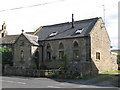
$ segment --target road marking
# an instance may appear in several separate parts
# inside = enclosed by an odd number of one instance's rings
[[[16,82],[12,81],[0,80],[0,81],[12,83],[17,83],[21,84],[25,84],[27,83],[21,82]]]
[[[52,86],[47,86],[50,88],[60,88],[62,87]]]

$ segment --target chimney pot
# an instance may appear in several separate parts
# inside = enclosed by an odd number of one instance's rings
[[[72,28],[74,28],[74,14],[72,14]]]
[[[22,28],[22,33],[24,33],[24,30]]]

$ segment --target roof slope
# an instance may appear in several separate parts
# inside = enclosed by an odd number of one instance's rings
[[[31,44],[35,45],[39,45],[38,42],[38,36],[29,34],[23,34],[28,40]]]
[[[77,21],[74,22],[74,28],[72,28],[72,22],[68,22],[59,24],[52,25],[44,26],[34,35],[37,35],[39,38],[39,40],[48,40],[57,39],[68,38],[79,37],[88,36],[88,35],[92,29],[99,18],[98,17],[96,18],[89,19]],[[78,34],[74,33],[77,31],[75,30],[81,29],[82,27],[83,29],[82,33]],[[58,32],[57,33],[55,36],[51,37],[49,35],[54,32]]]
[[[2,42],[0,44],[11,44],[15,43],[16,39],[20,36],[18,35],[7,35],[6,37],[0,38],[0,39]]]

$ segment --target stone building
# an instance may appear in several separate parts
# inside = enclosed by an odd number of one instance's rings
[[[69,74],[78,73],[84,75],[94,74],[109,71],[113,71],[118,69],[117,60],[116,61],[116,56],[112,54],[110,50],[111,42],[108,34],[103,21],[102,18],[98,17],[96,18],[88,19],[84,20],[76,21],[72,18],[72,22],[69,22],[52,25],[44,26],[39,27],[35,32],[28,34],[22,33],[15,42],[14,47],[14,66],[17,66],[25,68],[33,68],[42,69],[57,69],[61,67],[67,68],[66,74],[67,73],[71,73]],[[41,67],[44,66],[44,68]]]
[[[38,50],[39,43],[38,45],[38,36],[33,35],[29,34],[24,34],[22,33],[17,39],[15,42],[14,47],[14,60],[13,58],[14,62],[14,66],[16,66],[26,68],[32,68],[34,67],[30,67],[32,63],[35,63],[33,62],[32,61],[33,58],[34,60],[33,56],[37,56],[35,57],[39,58],[39,55],[36,53],[40,52]],[[37,61],[39,61],[38,59]]]

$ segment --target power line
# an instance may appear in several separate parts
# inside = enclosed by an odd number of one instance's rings
[[[28,6],[24,7],[18,7],[9,9],[1,10],[0,11],[1,12],[9,11],[21,9],[33,7],[44,5],[50,4],[63,1],[65,0],[59,0],[57,1],[49,2],[38,4]]]

